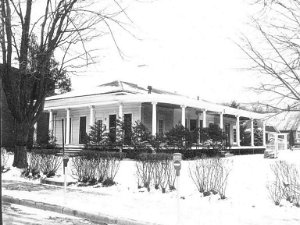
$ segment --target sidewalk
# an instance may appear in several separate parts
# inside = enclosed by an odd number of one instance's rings
[[[96,206],[98,205],[91,201],[87,201],[87,199],[97,199],[108,195],[104,193],[98,193],[80,190],[71,188],[67,188],[67,191],[64,195],[64,189],[61,187],[36,183],[11,180],[2,180],[3,194],[2,198],[3,202],[22,205],[45,210],[88,219],[94,222],[101,222],[109,224],[126,225],[158,225],[160,224],[142,221],[138,221],[133,219],[104,214],[101,209]],[[79,207],[85,205],[88,207]],[[58,198],[62,196],[62,200]],[[93,209],[91,211],[91,205]]]

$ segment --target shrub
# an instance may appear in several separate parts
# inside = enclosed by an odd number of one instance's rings
[[[273,201],[275,205],[280,205],[281,200],[284,199],[292,203],[298,207],[300,206],[300,181],[299,172],[297,168],[292,164],[288,164],[287,162],[283,161],[276,161],[275,164],[271,165],[271,169],[275,178],[275,180],[267,185],[267,188],[269,192],[270,197]]]
[[[218,193],[223,200],[225,197],[226,190],[228,177],[230,172],[230,169],[228,165],[229,161],[224,159],[214,158],[207,159],[205,158],[201,158],[190,164],[189,171],[190,171],[190,175],[199,192],[206,196],[212,193]]]
[[[138,184],[138,187],[145,187],[149,192],[151,188],[151,184],[153,184],[155,189],[161,189],[164,194],[168,185],[172,191],[173,190],[175,179],[175,172],[173,169],[172,160],[172,155],[164,153],[148,154],[150,153],[141,153],[138,157],[136,164],[136,172]]]
[[[96,147],[97,148],[104,148],[108,143],[108,133],[106,129],[106,126],[102,124],[103,123],[99,120],[95,122],[94,125],[90,127],[90,131],[88,135],[86,136],[86,140],[84,140],[85,144],[85,147],[89,149],[90,148]]]
[[[78,181],[83,183],[87,183],[89,182],[93,184],[97,183],[96,182],[96,176],[95,176],[97,165],[97,160],[95,159],[89,159],[84,157],[78,156],[72,158],[72,162],[73,166],[72,173],[78,177]]]
[[[193,142],[195,139],[194,137],[197,133],[197,131],[190,131],[185,127],[180,124],[178,124],[166,133],[166,139],[168,144],[174,146],[180,151],[187,149],[188,149],[192,146]]]
[[[55,175],[60,166],[61,162],[61,157],[55,155],[60,151],[56,149],[37,149],[39,150],[34,150],[30,152],[28,152],[28,166],[22,173],[22,175],[29,178],[33,178],[35,179],[40,177],[40,173],[41,173],[47,177],[51,177]]]
[[[7,169],[7,164],[9,157],[9,156],[5,148],[1,147],[1,172],[4,172],[5,169]]]
[[[119,169],[120,162],[124,157],[124,153],[112,152],[103,152],[91,151],[87,150],[82,152],[77,156],[72,158],[73,166],[72,173],[78,177],[78,181],[80,182],[92,184],[101,183],[102,181],[103,186],[109,186],[115,184],[114,180],[117,173]]]

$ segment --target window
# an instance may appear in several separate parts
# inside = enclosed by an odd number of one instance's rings
[[[82,116],[84,117],[80,117],[79,124],[79,144],[84,144],[86,137],[87,133],[86,132],[86,116]]]
[[[132,126],[132,114],[124,114],[124,142],[126,145],[130,145],[131,144],[132,130],[131,132]]]
[[[163,120],[159,120],[159,127],[158,131],[159,135],[163,135],[164,131],[164,121]]]

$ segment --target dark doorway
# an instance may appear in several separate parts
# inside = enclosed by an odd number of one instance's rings
[[[226,140],[226,144],[229,145],[230,145],[230,124],[225,124],[225,128]]]
[[[84,116],[85,117],[80,117],[80,122],[79,137],[79,144],[83,144],[85,143],[86,135],[87,135],[86,132],[86,117]]]
[[[130,145],[131,143],[131,139],[132,133],[131,129],[132,125],[132,114],[124,114],[124,142],[126,145]]]
[[[109,137],[111,142],[114,143],[115,143],[116,139],[116,115],[109,115]]]

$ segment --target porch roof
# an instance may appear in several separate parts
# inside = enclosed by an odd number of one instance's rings
[[[56,110],[60,109],[73,108],[88,107],[92,105],[96,106],[99,105],[105,105],[123,103],[137,103],[150,102],[163,103],[175,105],[184,106],[201,110],[205,110],[220,113],[250,118],[257,119],[263,119],[265,116],[261,114],[239,109],[237,109],[226,106],[208,102],[203,100],[198,100],[179,95],[175,95],[166,93],[161,94],[151,93],[153,94],[137,93],[125,93],[120,91],[116,93],[97,93],[89,95],[65,96],[64,95],[47,98],[45,104],[45,110]]]

